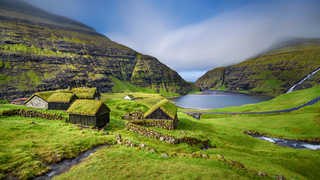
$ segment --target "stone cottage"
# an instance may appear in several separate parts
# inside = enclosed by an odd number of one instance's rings
[[[66,112],[69,114],[69,118],[68,122],[70,122],[76,124],[80,124],[86,126],[94,126],[100,128],[104,127],[105,125],[109,123],[110,119],[110,110],[107,105],[106,105],[101,101],[97,100],[81,99],[77,99]]]
[[[48,101],[48,109],[51,110],[67,110],[70,106],[77,98],[74,94],[70,93],[64,93],[58,92],[60,93],[55,93],[50,96],[47,101]]]
[[[147,119],[154,120],[159,120],[168,121],[173,127],[173,129],[176,129],[178,124],[177,109],[176,105],[165,99],[165,100],[160,101],[159,103],[155,105],[147,111],[144,115],[144,119],[149,120]]]

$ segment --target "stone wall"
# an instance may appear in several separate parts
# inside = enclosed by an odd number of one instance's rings
[[[151,127],[156,127],[165,129],[170,130],[171,130],[175,129],[174,122],[173,120],[151,119],[147,119],[149,120],[134,120],[130,121],[131,123],[142,126]]]
[[[132,123],[132,121],[126,123],[126,129],[129,131],[139,134],[143,136],[148,137],[162,141],[164,141],[168,143],[173,144],[185,143],[191,146],[198,145],[202,146],[201,147],[201,149],[205,149],[212,148],[210,145],[209,140],[205,140],[203,141],[193,137],[187,137],[177,138],[173,136],[161,133],[160,133],[149,128],[144,127],[137,124]]]
[[[5,116],[16,116],[14,115],[26,117],[41,118],[52,120],[65,120],[67,119],[61,116],[62,115],[52,114],[36,111],[30,110],[18,109],[14,109],[12,110],[5,111],[0,115]]]
[[[126,129],[129,131],[139,134],[143,136],[148,137],[159,140],[164,141],[171,144],[178,144],[180,140],[172,136],[160,133],[156,131],[152,130],[149,128],[144,127],[130,122],[127,122],[126,125]]]

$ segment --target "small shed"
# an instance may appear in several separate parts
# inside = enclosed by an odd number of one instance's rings
[[[27,99],[24,103],[25,106],[30,107],[42,109],[48,109],[48,100],[47,102],[48,97],[54,93],[53,91],[47,91],[45,92],[41,92],[33,94],[30,98]]]
[[[128,101],[134,100],[134,96],[132,95],[128,95],[123,98],[126,100],[130,100]]]
[[[75,99],[76,101],[76,96],[74,94],[70,93],[64,93],[58,92],[60,93],[55,93],[51,95],[48,99],[48,109],[51,110],[67,110],[70,106]]]
[[[177,106],[166,99],[159,102],[159,103],[155,105],[151,108],[144,114],[144,118],[146,119],[161,120],[172,120],[173,122],[174,128],[177,128],[178,123],[177,110]]]
[[[100,94],[97,89],[98,88],[91,88],[81,87],[79,88],[74,88],[72,89],[72,93],[73,93],[80,99],[96,99],[96,100],[100,99]]]
[[[87,126],[94,126],[99,128],[103,127],[110,122],[110,110],[107,105],[105,105],[102,101],[98,100],[78,99],[71,106],[67,111],[69,115],[69,122],[76,124],[79,124]]]

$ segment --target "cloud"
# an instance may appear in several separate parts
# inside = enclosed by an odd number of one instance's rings
[[[215,67],[234,64],[256,55],[271,47],[273,44],[285,39],[299,37],[320,37],[320,3],[316,0],[288,0],[266,1],[252,4],[238,9],[232,8],[227,11],[220,12],[213,12],[214,16],[208,18],[196,23],[186,24],[188,17],[194,17],[196,13],[192,12],[184,17],[184,23],[179,22],[179,18],[174,16],[179,13],[173,12],[156,4],[155,1],[144,0],[102,1],[72,0],[57,0],[53,1],[45,0],[27,0],[30,2],[49,11],[62,15],[79,20],[95,27],[99,31],[106,30],[105,35],[115,41],[130,47],[142,53],[154,56],[173,69],[178,71],[186,80],[194,80],[203,73]],[[178,1],[176,3],[182,3]]]
[[[195,71],[198,75],[214,67],[229,65],[240,62],[261,52],[269,48],[275,43],[284,39],[299,37],[319,37],[320,33],[320,5],[315,1],[288,1],[283,3],[263,4],[253,6],[249,6],[212,17],[198,23],[180,27],[176,27],[173,19],[159,11],[151,5],[146,3],[142,3],[138,5],[129,5],[130,8],[126,8],[124,12],[129,15],[123,20],[124,26],[128,30],[120,33],[115,32],[105,34],[112,39],[135,49],[143,53],[152,55],[156,57],[161,61],[182,74],[190,80],[194,80]]]

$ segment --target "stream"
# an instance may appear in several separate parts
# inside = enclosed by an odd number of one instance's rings
[[[317,69],[309,74],[297,83],[292,86],[287,92],[288,93],[292,92],[296,87],[297,86],[301,84],[305,81],[310,78],[319,71],[320,71],[320,68]]]
[[[71,167],[80,163],[86,158],[90,156],[96,152],[97,150],[102,148],[106,146],[107,145],[101,145],[99,146],[98,146],[85,152],[84,152],[73,159],[66,159],[58,163],[53,164],[49,165],[49,167],[51,170],[45,174],[41,176],[34,178],[34,180],[48,180],[53,178],[53,177],[63,173],[69,170]]]
[[[250,136],[266,141],[276,144],[276,145],[285,146],[297,149],[303,149],[308,148],[306,149],[316,150],[320,149],[320,144],[313,144],[301,141],[292,140],[276,138],[272,138],[259,135],[250,135]]]

